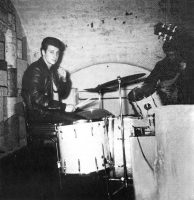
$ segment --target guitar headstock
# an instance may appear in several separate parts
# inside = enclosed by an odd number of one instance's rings
[[[154,26],[154,34],[157,35],[158,35],[159,40],[161,37],[164,41],[168,41],[172,40],[177,32],[177,29],[178,27],[174,25],[170,24],[168,24],[168,25],[160,22]]]

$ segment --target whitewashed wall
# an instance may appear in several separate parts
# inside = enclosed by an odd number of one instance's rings
[[[18,11],[19,15],[27,37],[29,48],[29,61],[30,63],[38,59],[40,55],[40,44],[43,38],[47,36],[52,36],[60,38],[68,46],[62,62],[62,66],[72,72],[80,68],[100,63],[109,62],[127,63],[152,69],[155,64],[155,62],[163,56],[161,49],[162,42],[158,40],[156,35],[154,35],[153,26],[160,21],[164,21],[164,13],[159,5],[159,0],[151,0],[147,1],[143,0],[87,0],[54,0],[56,1],[48,0],[14,0],[13,3]]]

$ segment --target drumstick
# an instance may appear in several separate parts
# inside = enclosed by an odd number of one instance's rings
[[[92,98],[89,98],[84,101],[79,103],[75,106],[76,110],[77,108],[81,108],[92,103],[96,101],[97,100],[92,100]]]

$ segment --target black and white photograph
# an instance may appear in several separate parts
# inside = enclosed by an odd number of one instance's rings
[[[194,0],[0,0],[0,200],[194,200],[194,13]]]

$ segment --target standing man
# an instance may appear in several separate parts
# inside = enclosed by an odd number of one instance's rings
[[[25,72],[23,76],[22,85],[22,96],[24,101],[26,105],[28,120],[34,122],[45,122],[56,123],[61,122],[64,124],[71,124],[75,121],[82,118],[75,113],[75,108],[73,105],[69,105],[62,103],[62,99],[67,96],[71,88],[71,85],[66,72],[63,68],[59,67],[59,64],[62,58],[63,52],[65,50],[65,46],[59,39],[52,37],[47,37],[43,39],[41,46],[41,55],[40,59],[30,65]]]
[[[147,87],[156,88],[158,92],[163,104],[166,105],[173,104],[177,104],[181,103],[180,95],[179,95],[181,90],[180,85],[181,77],[184,73],[184,71],[186,68],[186,63],[181,57],[175,43],[172,41],[168,41],[170,42],[165,42],[163,46],[163,50],[166,55],[166,57],[158,62],[156,63],[155,67],[150,74],[146,79],[144,83]]]

